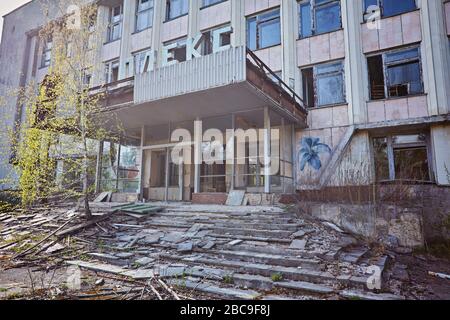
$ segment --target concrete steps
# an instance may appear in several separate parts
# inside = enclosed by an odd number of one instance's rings
[[[322,261],[315,259],[309,259],[295,258],[287,256],[269,254],[252,252],[248,251],[235,251],[217,250],[213,250],[208,252],[209,255],[215,255],[223,259],[245,261],[245,262],[260,263],[290,267],[308,267],[312,269],[320,269],[321,267],[320,262]],[[206,249],[201,251],[206,252]]]
[[[196,256],[185,257],[177,255],[161,254],[159,258],[175,261],[182,263],[200,265],[211,267],[221,267],[236,273],[242,272],[269,277],[279,274],[284,279],[310,282],[318,284],[322,283],[341,284],[350,284],[356,287],[361,288],[367,284],[367,277],[358,277],[352,276],[340,277],[336,277],[329,273],[318,270],[312,270],[300,268],[287,267],[245,262],[232,260],[226,260],[207,258]]]

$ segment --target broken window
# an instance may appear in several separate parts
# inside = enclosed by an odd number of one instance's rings
[[[277,9],[272,11],[260,14],[256,16],[251,17],[247,19],[247,46],[252,50],[257,50],[281,44],[281,32],[280,15],[280,11],[281,10]]]
[[[41,67],[44,68],[50,66],[52,56],[53,40],[51,36],[49,36],[45,41],[43,45],[42,57],[41,62]]]
[[[149,69],[151,61],[150,57],[151,53],[151,50],[145,50],[134,54],[134,71],[135,75],[147,72]]]
[[[106,83],[110,83],[118,81],[119,77],[119,60],[113,60],[115,61],[107,62],[105,65],[105,81]]]
[[[117,40],[121,38],[122,29],[123,9],[122,5],[119,5],[114,7],[110,8],[110,13],[108,31],[108,42],[111,42]]]
[[[427,144],[427,134],[413,134],[411,135],[396,135],[373,139],[375,171],[377,181],[402,180],[421,181],[429,182],[431,179],[429,164],[430,165]]]
[[[404,50],[388,52],[378,55],[368,57],[368,66],[370,86],[370,94],[371,100],[385,99],[387,97],[400,97],[423,93],[423,85],[421,71],[420,53],[419,48],[412,48]]]
[[[135,29],[137,33],[138,32],[151,27],[153,23],[153,15],[154,1],[152,0],[137,0],[136,15],[136,25]]]
[[[416,1],[414,0],[404,0],[398,1],[400,0],[364,0],[364,10],[366,14],[372,12],[374,7],[378,7],[381,11],[381,17],[388,17],[409,12],[417,8]]]
[[[166,20],[171,20],[181,16],[187,14],[189,9],[189,1],[187,0],[167,0],[166,5]]]
[[[340,1],[332,0],[310,0],[308,1],[303,1],[299,3],[300,30],[299,29],[300,38],[308,37],[314,35],[335,31],[342,28],[341,9]]]
[[[169,42],[164,44],[164,47],[171,46],[169,45],[176,44],[176,47],[172,48],[168,50],[169,53],[173,53],[173,58],[169,59],[168,63],[175,60],[179,62],[183,62],[187,60],[186,41],[186,39],[179,39],[181,40],[177,40]]]
[[[203,38],[202,45],[201,49],[202,55],[208,55],[212,53],[213,53],[214,43],[214,31],[225,28],[222,25],[221,27],[215,28],[211,30],[204,31],[202,34]],[[230,30],[229,32],[225,32],[220,34],[219,44],[220,48],[231,44],[231,35],[232,31]]]
[[[344,68],[343,61],[336,62],[318,65],[311,68],[302,69],[303,91],[303,96],[305,104],[309,107],[318,106],[332,105],[341,103],[345,103],[346,99],[345,97]]]

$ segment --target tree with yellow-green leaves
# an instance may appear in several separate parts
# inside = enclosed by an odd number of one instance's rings
[[[101,107],[102,94],[93,92],[91,88],[96,75],[100,75],[103,70],[97,70],[99,55],[99,44],[102,31],[97,22],[97,6],[87,5],[85,0],[62,0],[56,4],[60,19],[50,19],[40,31],[39,35],[43,43],[51,43],[51,60],[47,75],[39,85],[30,84],[25,88],[21,88],[18,93],[25,111],[25,121],[21,121],[13,138],[13,145],[15,149],[15,167],[19,175],[19,186],[23,205],[28,206],[56,195],[81,199],[87,220],[92,217],[89,205],[89,196],[93,190],[92,182],[95,177],[95,158],[98,142],[112,135],[102,128],[101,119],[117,125],[114,131],[119,133],[120,127],[117,120],[98,115],[103,113]],[[63,173],[56,174],[61,168],[57,167],[57,159],[63,159]],[[50,12],[49,8],[43,7],[44,12]]]

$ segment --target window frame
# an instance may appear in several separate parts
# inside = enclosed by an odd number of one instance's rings
[[[399,99],[419,95],[425,94],[425,90],[421,49],[420,45],[415,45],[392,50],[389,50],[377,53],[366,55],[367,71],[368,80],[369,84],[369,102],[376,101],[394,99]],[[389,87],[389,76],[388,71],[390,67],[392,67],[406,64],[415,62],[417,61],[419,65],[419,70],[420,82],[422,87],[422,91],[418,93],[411,93],[407,95],[403,96],[390,96]],[[370,75],[368,64],[368,58],[377,56],[381,56],[383,69],[382,72],[384,79],[384,99],[372,99],[372,85],[370,81],[371,76]],[[417,57],[398,60],[394,62],[386,62],[386,57],[391,54],[409,51],[410,50],[417,49]]]
[[[171,21],[181,17],[185,16],[189,14],[189,2],[190,1],[186,0],[188,5],[187,6],[187,10],[186,12],[182,12],[179,14],[175,16],[171,17],[170,12],[171,14],[172,6],[172,1],[174,0],[166,0],[166,7],[165,18],[165,22]],[[182,1],[186,1],[184,0],[179,0]]]
[[[150,55],[152,51],[151,48],[146,48],[148,49],[141,50],[133,53],[133,61],[134,75],[141,74],[146,72],[145,67],[143,72],[142,72],[136,68],[138,67],[137,63],[137,60],[138,58],[140,63],[141,61],[142,56],[144,57],[143,61],[144,65],[144,68],[147,63],[148,62],[148,67],[150,67],[151,60],[147,53],[150,53]]]
[[[420,131],[418,132],[397,132],[371,136],[371,142],[373,170],[375,181],[381,183],[400,181],[412,181],[422,183],[433,183],[435,180],[432,162],[433,157],[432,155],[430,134],[425,131]],[[422,148],[426,148],[428,169],[429,181],[424,180],[402,179],[396,179],[397,174],[395,168],[395,150],[414,148]],[[387,156],[389,172],[389,179],[379,179],[377,175],[376,168],[375,151],[374,144],[376,139],[386,139],[387,143]],[[424,141],[420,142],[406,143],[393,143],[393,137],[398,136],[409,136],[411,135],[424,135],[425,137]]]
[[[119,80],[120,66],[120,61],[119,59],[115,59],[107,62],[105,62],[105,84],[108,84],[113,83]],[[117,63],[118,73],[117,80],[113,81],[112,80],[112,76],[113,66],[116,65]]]
[[[278,46],[282,44],[281,25],[281,11],[280,6],[248,17],[246,19],[246,23],[247,31],[246,29],[247,41],[247,46],[251,51],[256,51],[273,47]],[[273,21],[278,21],[279,27],[280,39],[279,43],[274,44],[267,46],[261,46],[260,40],[261,38],[260,34],[261,32],[261,25],[266,24]],[[256,40],[256,48],[252,49],[249,42],[250,40],[250,23],[255,20],[256,32],[255,38]],[[263,19],[260,18],[275,12],[279,12],[278,13],[277,17],[274,17]]]
[[[48,36],[47,38],[43,40],[42,51],[41,58],[41,62],[40,67],[42,68],[46,68],[50,66],[52,59],[53,39],[53,37],[52,36]],[[48,53],[48,57],[47,59],[47,55]]]
[[[323,3],[316,4],[316,0],[302,0],[298,2],[298,19],[299,23],[298,28],[298,38],[303,39],[319,35],[339,31],[337,30],[342,30],[343,26],[342,11],[342,5],[340,0],[328,0]],[[331,7],[336,4],[339,4],[339,28],[321,32],[317,32],[316,10],[327,7]],[[307,5],[311,6],[310,7],[310,18],[311,34],[304,37],[302,27],[302,7]]]
[[[227,0],[210,0],[208,1],[215,1],[215,2],[207,4],[205,4],[205,2],[209,0],[204,0],[202,0],[202,4],[200,8],[200,10],[210,7],[217,5],[224,2],[229,1]]]
[[[147,0],[151,2],[151,3],[148,8],[142,9],[140,8],[142,0],[136,0],[135,24],[135,33],[137,33],[153,27],[154,17],[154,0]],[[139,16],[149,14],[149,25],[140,29],[138,25],[139,17]]]
[[[121,4],[116,6],[110,7],[109,14],[108,28],[107,43],[108,43],[120,40],[122,38],[123,28],[123,15],[124,17],[123,8],[123,4]],[[113,38],[113,31],[116,26],[119,26],[119,34],[117,38]],[[120,7],[120,15],[116,16],[114,14],[115,9],[117,8]],[[115,21],[115,17],[119,17],[117,21]]]
[[[347,99],[345,71],[345,65],[344,60],[337,60],[329,62],[323,63],[299,69],[301,73],[302,82],[304,81],[303,76],[303,71],[308,69],[312,69],[313,77],[313,83],[314,105],[307,108],[312,109],[340,105],[348,103]],[[319,95],[317,83],[318,79],[330,77],[331,76],[341,76],[342,80],[342,94],[343,100],[328,104],[319,105]],[[319,73],[318,75],[317,68],[327,66],[336,65],[338,64],[342,65],[339,70],[327,72]],[[303,82],[302,85],[303,88]]]
[[[411,12],[418,10],[418,5],[417,0],[414,0],[415,6],[415,8],[411,10],[391,15],[385,15],[384,12],[384,1],[386,0],[374,0],[377,1],[377,5],[380,10],[380,17],[381,19],[393,17]],[[366,0],[362,0],[363,2],[363,13],[364,21],[368,21],[367,20],[366,16],[368,12],[367,11]]]

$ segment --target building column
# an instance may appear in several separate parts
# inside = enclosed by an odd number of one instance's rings
[[[282,64],[282,80],[293,89],[296,90],[296,83],[301,83],[299,78],[300,74],[297,61],[297,53],[298,23],[298,5],[297,1],[282,1],[280,14],[281,16],[281,31],[283,47],[282,48],[283,55]]]
[[[184,200],[184,162],[182,162],[179,166],[179,200],[182,201]]]
[[[271,126],[269,108],[265,106],[264,111],[264,178],[265,176],[264,183],[264,193],[270,193],[271,191],[271,149],[270,151],[271,143]]]
[[[244,12],[245,12],[245,1],[241,0],[231,0],[231,25],[233,29],[233,33],[231,37],[231,43],[233,47],[238,47],[246,45],[246,20]]]
[[[444,3],[441,1],[421,1],[421,9],[422,33],[423,37],[421,49],[422,53],[423,74],[424,78],[425,90],[428,94],[428,106],[430,115],[436,115],[449,113],[450,107],[450,72],[450,63],[447,32],[445,28],[446,24],[444,20]]]
[[[100,193],[101,185],[102,166],[103,158],[104,141],[99,141],[98,147],[97,158],[96,169],[95,188],[95,193]]]
[[[202,135],[203,137],[202,123],[201,121],[198,117],[194,124],[194,193],[200,193],[201,188],[200,187],[200,176],[202,157]]]
[[[164,195],[165,202],[168,202],[169,196],[169,162],[170,152],[170,148],[166,148],[165,168],[165,197]]]
[[[121,139],[119,140],[118,149],[117,166],[116,180],[116,184],[115,186],[116,192],[119,192],[119,182],[120,170],[120,166],[121,148]]]
[[[291,125],[291,135],[292,155],[292,168],[293,184],[294,192],[296,192],[297,188],[297,161],[298,163],[297,154],[297,149],[296,132],[295,125]]]
[[[364,64],[365,58],[363,51],[361,37],[361,24],[363,17],[363,13],[362,1],[346,0],[341,1],[342,11],[342,19],[344,31],[345,55],[345,71],[346,93],[348,105],[353,107],[348,109],[349,119],[350,124],[357,124],[366,123],[368,118],[366,105],[368,90],[368,81],[366,76],[361,76],[368,74]]]
[[[144,184],[145,164],[145,149],[144,151],[145,143],[145,126],[141,126],[141,137],[140,152],[141,166],[139,180],[139,200],[143,202],[144,202]]]
[[[236,165],[235,156],[235,144],[236,136],[235,138],[236,122],[236,116],[233,112],[232,117],[232,132],[227,142],[227,161],[231,161],[230,165],[232,166],[231,171],[231,176],[230,189],[232,192],[235,188]],[[228,143],[232,144],[229,147]]]

